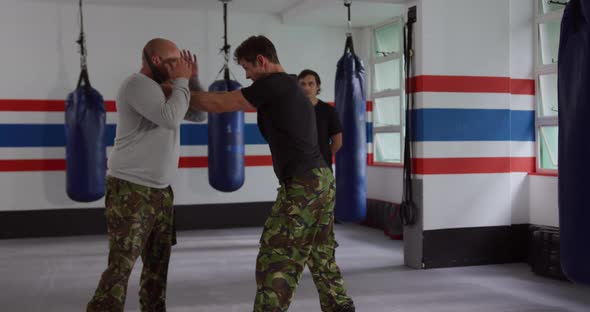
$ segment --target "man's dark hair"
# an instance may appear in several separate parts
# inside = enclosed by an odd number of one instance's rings
[[[265,36],[260,35],[258,36],[252,36],[247,39],[243,42],[240,45],[234,52],[234,57],[236,62],[243,60],[251,63],[255,63],[257,56],[261,55],[268,59],[271,63],[280,64],[274,44]]]
[[[321,80],[317,72],[314,71],[310,69],[304,69],[298,76],[298,81],[305,78],[306,77],[311,75],[312,76],[315,78],[316,84],[318,87],[318,95],[320,94],[321,88]]]

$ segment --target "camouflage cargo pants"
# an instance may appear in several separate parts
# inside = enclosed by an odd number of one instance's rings
[[[262,236],[260,249],[257,260],[256,271],[257,292],[253,312],[282,312],[287,311],[295,292],[305,266],[309,267],[319,294],[322,312],[354,312],[354,306],[352,300],[347,294],[340,271],[335,261],[335,249],[337,245],[334,235],[334,215],[335,183],[331,171],[327,168],[313,170],[305,175],[294,179],[285,184],[281,184],[276,202],[269,217],[267,218]]]
[[[88,304],[87,311],[99,311],[118,312],[124,309],[128,280],[137,258],[141,256],[143,264],[140,286],[140,299],[141,311],[165,311],[166,286],[171,247],[176,243],[175,239],[173,197],[172,188],[157,189],[139,185],[108,176],[106,184],[106,196],[105,200],[109,245],[108,266],[102,275],[94,296]]]

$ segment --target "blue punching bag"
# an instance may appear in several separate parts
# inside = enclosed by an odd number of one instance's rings
[[[352,42],[352,36],[347,36],[345,53],[338,62],[335,83],[335,102],[337,112],[343,126],[342,147],[336,155],[336,217],[339,221],[350,222],[357,222],[365,220],[366,216],[366,114],[365,71],[361,60],[355,55]]]
[[[209,182],[212,187],[223,192],[230,192],[238,190],[243,184],[245,179],[244,158],[244,111],[221,113],[208,113],[208,170]],[[217,80],[211,84],[208,91],[232,91],[240,89],[241,86],[237,81],[229,80],[229,77],[225,80]]]
[[[106,119],[106,111],[102,95],[89,84],[87,69],[83,69],[76,90],[69,94],[66,101],[65,118],[66,158],[66,174],[67,194],[71,200],[82,202],[90,202],[95,201],[103,197],[105,193],[106,163],[105,129]]]
[[[558,67],[559,154],[559,177],[558,184],[559,194],[560,246],[561,262],[564,273],[573,282],[590,285],[590,247],[588,243],[590,238],[590,198],[588,194],[588,178],[590,171],[588,164],[590,157],[590,146],[588,142],[590,127],[588,120],[590,113],[590,38],[590,2],[585,0],[570,0],[566,7],[561,25]]]

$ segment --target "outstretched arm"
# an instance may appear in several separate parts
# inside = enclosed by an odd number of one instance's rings
[[[237,91],[214,93],[215,92],[192,92],[191,96],[190,105],[191,109],[196,110],[219,113],[224,112],[231,112],[243,110],[255,110],[254,106],[247,101],[240,90],[235,90]]]

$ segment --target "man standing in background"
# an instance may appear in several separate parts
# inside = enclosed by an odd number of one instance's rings
[[[342,146],[342,127],[336,111],[333,107],[317,98],[321,91],[321,80],[317,72],[309,69],[304,69],[298,76],[298,82],[304,92],[308,97],[310,101],[314,106],[316,119],[318,139],[318,143],[322,156],[332,171],[332,161],[333,157]]]

